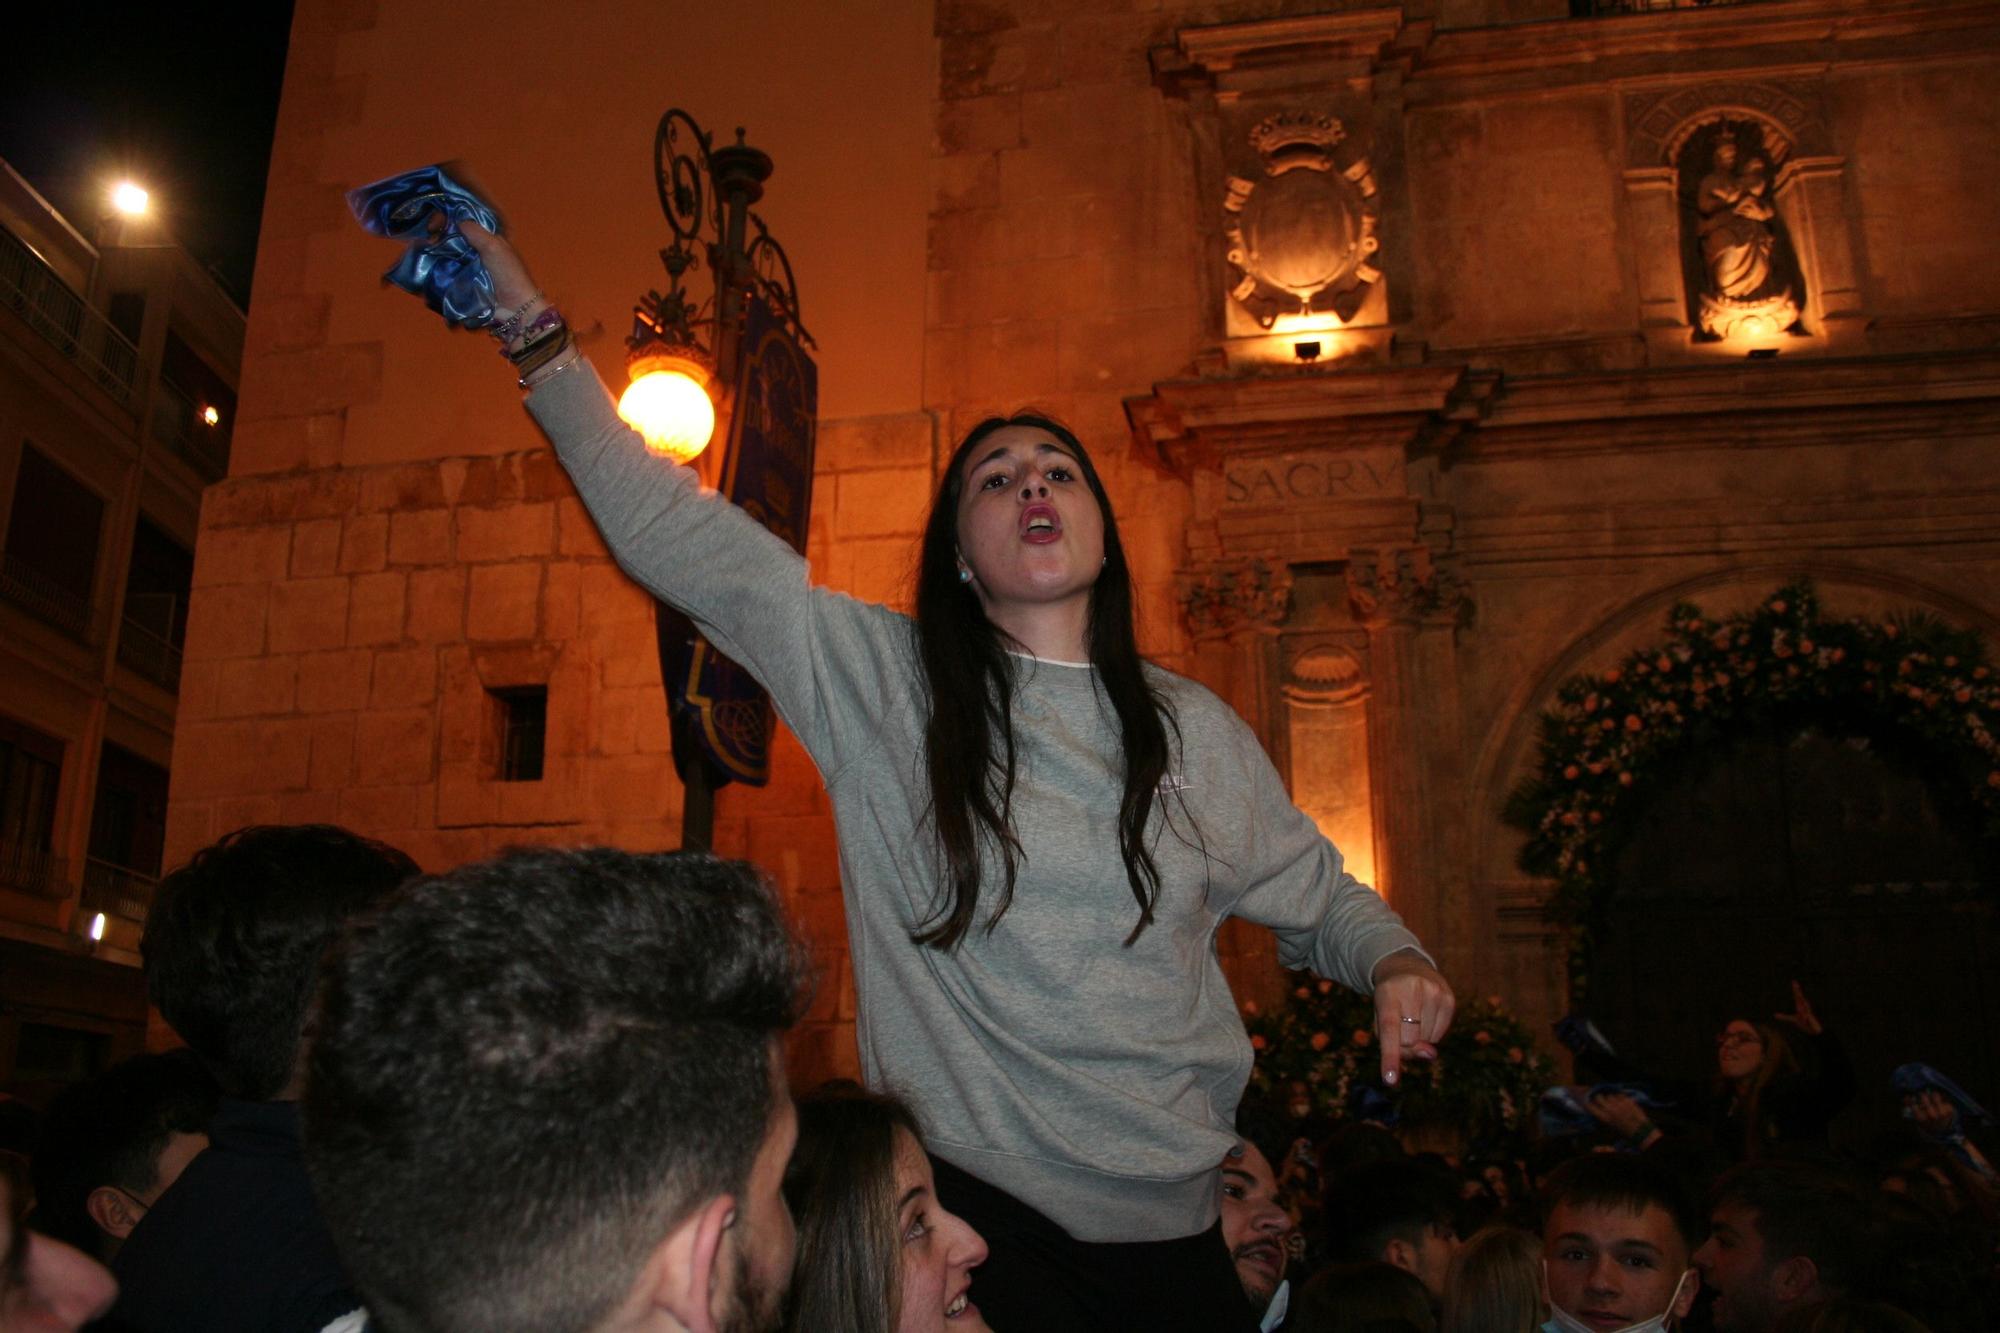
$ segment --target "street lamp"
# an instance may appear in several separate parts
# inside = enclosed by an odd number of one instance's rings
[[[673,239],[659,254],[669,279],[667,292],[649,291],[635,304],[633,331],[627,341],[629,386],[620,398],[618,413],[644,437],[648,447],[685,463],[701,455],[719,426],[725,442],[719,489],[802,552],[811,487],[816,381],[789,259],[752,208],[774,168],[771,157],[746,143],[739,127],[735,143],[720,147],[685,111],[675,108],[663,114],[655,134],[654,165],[657,193]],[[771,714],[768,700],[746,673],[705,641],[685,615],[656,602],[656,637],[673,736],[674,759],[684,785],[682,847],[706,851],[712,843],[714,789],[732,780],[758,786],[767,780]],[[684,280],[705,263],[713,288],[705,301],[691,300]],[[756,403],[754,414],[734,410],[743,399]]]
[[[124,180],[116,184],[111,190],[111,201],[113,209],[122,216],[132,218],[143,216],[148,212],[150,199],[149,192],[135,182]]]

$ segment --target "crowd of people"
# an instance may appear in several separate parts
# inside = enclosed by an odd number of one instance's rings
[[[425,877],[396,849],[332,827],[245,829],[206,849],[165,881],[144,944],[149,994],[189,1047],[130,1059],[57,1095],[23,1154],[0,1152],[0,1333],[52,1328],[414,1333],[485,1330],[947,1333],[989,1327],[977,1299],[992,1245],[1032,1245],[1041,1220],[989,1208],[977,1228],[959,1214],[980,1183],[927,1150],[925,1125],[906,1099],[841,1081],[793,1095],[780,1053],[810,981],[778,902],[751,867],[696,854],[535,849]],[[1598,1131],[1544,1139],[1513,1155],[1413,1152],[1381,1124],[1301,1121],[1284,1108],[1245,1103],[1215,1170],[1221,1230],[1189,1239],[1232,1267],[1242,1314],[1259,1328],[1297,1333],[1519,1333],[1674,1329],[1734,1333],[1968,1333],[1993,1327],[2000,1188],[1957,1106],[1933,1089],[1909,1095],[1906,1125],[1861,1158],[1836,1156],[1825,1129],[1852,1077],[1801,995],[1783,1027],[1809,1039],[1752,1063],[1723,1029],[1713,1103],[1632,1126],[1629,1091],[1597,1094]],[[1218,1328],[1197,1313],[1161,1325],[1106,1317],[1100,1328]],[[1630,1074],[1600,1048],[1578,1060]]]

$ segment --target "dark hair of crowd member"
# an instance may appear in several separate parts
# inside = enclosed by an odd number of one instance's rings
[[[1736,1206],[1753,1213],[1767,1266],[1799,1255],[1811,1259],[1822,1289],[1832,1296],[1866,1292],[1881,1275],[1879,1257],[1881,1238],[1878,1220],[1881,1205],[1871,1199],[1856,1180],[1833,1168],[1812,1163],[1779,1159],[1742,1164],[1721,1175],[1713,1188],[1713,1207]]]
[[[1304,1333],[1436,1333],[1437,1323],[1430,1297],[1422,1281],[1402,1268],[1381,1261],[1338,1263],[1318,1272],[1302,1287],[1293,1302],[1285,1327]]]
[[[322,955],[346,922],[419,872],[407,854],[385,844],[330,825],[244,827],[203,850],[160,881],[140,944],[149,998],[171,1026],[217,1077],[226,1094],[249,1101],[275,1100],[293,1076]]]
[[[989,930],[1010,903],[1022,851],[1012,823],[1011,800],[1017,770],[1010,704],[1015,671],[1005,634],[986,617],[976,592],[958,577],[958,511],[966,459],[980,443],[1001,429],[1016,425],[1045,431],[1073,453],[1103,518],[1105,563],[1091,591],[1087,637],[1090,662],[1119,723],[1125,768],[1118,824],[1120,853],[1139,912],[1128,944],[1151,922],[1161,877],[1147,844],[1147,828],[1170,758],[1168,730],[1175,725],[1171,704],[1146,678],[1136,642],[1132,585],[1112,506],[1087,452],[1069,429],[1040,414],[1024,413],[981,420],[954,451],[932,504],[921,545],[916,604],[916,624],[928,706],[925,750],[933,820],[947,882],[931,917],[912,934],[915,941],[949,951],[973,925],[981,891],[980,843],[993,844],[1005,875],[986,925]]]
[[[318,1028],[310,1051],[304,1112],[307,1167],[342,1260],[377,1327],[451,1333],[577,1333],[600,1325],[662,1238],[706,1200],[742,1190],[783,1093],[772,1072],[773,1041],[794,1022],[802,996],[802,955],[771,892],[750,866],[704,855],[588,849],[523,849],[417,881],[356,924],[328,956]]]
[[[93,1257],[107,1257],[106,1235],[91,1215],[91,1194],[108,1185],[139,1201],[154,1194],[159,1184],[159,1158],[174,1133],[206,1134],[218,1104],[218,1084],[186,1048],[135,1056],[62,1091],[51,1101],[43,1135],[32,1160],[36,1199],[34,1221],[37,1229]]]
[[[1618,1210],[1637,1214],[1654,1205],[1666,1212],[1691,1253],[1708,1234],[1694,1200],[1676,1176],[1645,1156],[1615,1153],[1592,1153],[1574,1158],[1555,1169],[1542,1192],[1543,1222],[1559,1206]]]
[[[911,1112],[901,1101],[850,1087],[829,1087],[797,1100],[799,1139],[784,1179],[784,1192],[797,1226],[797,1260],[785,1306],[784,1329],[791,1333],[838,1329],[853,1333],[893,1333],[899,1316],[901,1267],[897,1234],[896,1151],[899,1128],[921,1145],[922,1134]]]

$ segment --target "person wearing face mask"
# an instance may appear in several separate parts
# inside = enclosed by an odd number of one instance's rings
[[[782,1186],[798,1228],[797,1259],[782,1326],[786,1333],[839,1329],[849,1333],[979,1333],[989,1328],[971,1297],[972,1270],[985,1260],[988,1249],[979,1234],[943,1206],[914,1114],[900,1100],[848,1085],[824,1088],[798,1101],[799,1138]]]
[[[1543,1260],[1550,1314],[1543,1333],[1659,1333],[1681,1326],[1700,1291],[1701,1277],[1690,1262],[1698,1227],[1697,1215],[1677,1180],[1646,1159],[1622,1154],[1592,1154],[1566,1163],[1550,1179],[1544,1199]]]

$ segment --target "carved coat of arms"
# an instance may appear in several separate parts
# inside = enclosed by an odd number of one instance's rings
[[[1340,121],[1328,115],[1285,113],[1266,118],[1250,132],[1250,144],[1262,160],[1263,174],[1254,180],[1231,176],[1223,207],[1229,216],[1227,257],[1239,278],[1230,295],[1265,329],[1282,316],[1333,313],[1344,323],[1352,319],[1380,273],[1371,261],[1379,247],[1377,190],[1368,159],[1356,155],[1343,166],[1334,152],[1347,136]]]

